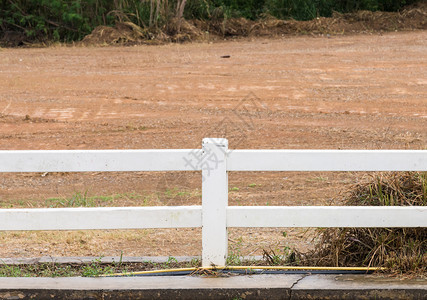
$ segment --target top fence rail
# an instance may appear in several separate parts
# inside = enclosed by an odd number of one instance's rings
[[[227,162],[227,170],[230,171],[423,171],[427,170],[427,151],[421,150],[234,150],[228,153]]]
[[[185,158],[191,155],[201,155],[202,150],[187,150],[182,150],[30,150],[0,151],[0,172],[102,172],[125,171],[196,171],[202,169],[195,169],[186,162]]]
[[[0,172],[99,172],[128,171],[199,171],[203,170],[203,164],[193,165],[188,163],[189,158],[200,157],[201,160],[204,152],[200,149],[168,150],[153,150],[22,150],[8,151],[0,150]],[[423,150],[227,150],[226,155],[227,160],[226,171],[427,171],[427,151]]]

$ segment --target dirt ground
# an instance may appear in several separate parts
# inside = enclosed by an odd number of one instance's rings
[[[210,43],[172,44],[156,46],[112,47],[69,47],[61,46],[38,49],[0,49],[0,149],[161,149],[200,148],[203,137],[228,137],[230,149],[427,149],[427,31],[390,33],[342,36],[262,38]],[[0,174],[0,206],[4,208],[31,207],[96,206],[193,205],[201,203],[201,175],[196,172],[163,172],[151,173],[137,172],[133,173],[62,173]],[[79,256],[123,255],[128,256],[163,255],[201,255],[201,233],[199,229],[165,230],[34,232],[0,232],[0,257]],[[350,186],[368,175],[360,173],[280,172],[246,172],[229,174],[229,205],[320,205],[340,202]],[[268,229],[230,229],[230,251],[247,255],[261,254],[263,249],[282,249],[287,246],[308,250],[313,230],[272,228]]]

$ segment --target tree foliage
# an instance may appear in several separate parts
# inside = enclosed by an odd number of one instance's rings
[[[142,27],[167,27],[171,21],[178,18],[179,25],[181,18],[206,20],[213,19],[223,19],[241,17],[254,20],[269,14],[280,19],[307,20],[322,16],[329,17],[333,11],[348,12],[359,10],[372,10],[395,11],[407,5],[418,1],[414,0],[112,0],[1,0],[0,5],[0,38],[10,32],[22,34],[32,41],[43,41],[50,40],[66,42],[80,40],[97,26],[101,25],[112,26],[118,21],[130,21]]]

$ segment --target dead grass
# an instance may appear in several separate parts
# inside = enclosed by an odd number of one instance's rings
[[[74,231],[34,231],[0,232],[0,243],[3,247],[2,257],[30,257],[53,256],[117,256],[122,253],[127,256],[157,256],[162,255],[166,256],[178,253],[183,253],[187,255],[199,255],[201,246],[201,230],[192,228],[187,229],[155,229],[133,230],[96,230]],[[193,239],[200,241],[200,245],[194,245]]]
[[[397,274],[410,273],[427,276],[427,228],[331,228],[329,229],[319,229],[320,238],[316,244],[314,250],[304,254],[299,253],[299,258],[303,264],[315,266],[358,266],[385,267],[389,272]],[[427,202],[427,173],[408,172],[406,173],[383,173],[370,176],[363,182],[358,184],[348,193],[345,204],[356,206],[425,206]]]

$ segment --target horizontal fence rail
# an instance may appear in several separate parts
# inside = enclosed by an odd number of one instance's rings
[[[422,150],[233,150],[228,153],[227,162],[227,170],[230,171],[423,171],[427,170],[427,164],[426,151]]]
[[[131,229],[166,228],[181,228],[202,227],[202,221],[201,206],[186,206],[182,207],[110,207],[88,208],[47,208],[25,209],[0,209],[0,230],[64,230]]]
[[[0,172],[100,172],[123,171],[200,171],[201,169],[188,164],[187,159],[190,155],[201,156],[201,150],[27,150],[17,151],[0,151]]]
[[[193,228],[202,227],[202,206],[183,206],[181,207],[113,207],[91,208],[52,208],[30,209],[0,209],[0,230],[16,231],[21,230],[86,230],[109,229],[137,229],[160,228]],[[363,228],[372,227],[424,227],[426,220],[425,209],[421,207],[387,207],[387,211],[382,207],[350,207],[332,206],[328,207],[312,206],[294,206],[290,207],[274,206],[258,206],[254,207],[228,207],[226,215],[228,228],[235,227],[355,227]]]
[[[228,207],[228,171],[427,171],[427,150],[228,150],[228,141],[224,139],[207,139],[203,140],[202,149],[176,150],[34,150],[0,151],[0,172],[102,172],[125,171],[202,171],[202,206],[158,207],[129,207],[0,209],[0,230],[59,230],[114,229],[174,228],[202,227],[202,266],[217,265],[225,265],[228,245],[227,227],[427,227],[427,207],[423,206],[418,207],[292,206],[264,206]]]
[[[385,210],[384,207],[332,206],[327,207],[317,206],[295,206],[291,207],[275,206],[255,206],[253,207],[228,207],[227,212],[227,227],[357,227],[361,228],[370,227],[423,227],[427,225],[426,216],[427,209],[423,207],[388,207]]]

